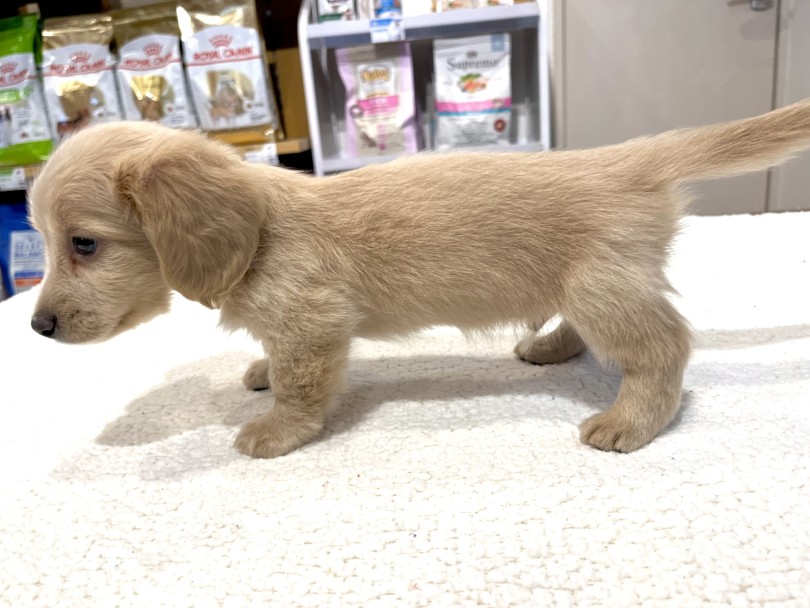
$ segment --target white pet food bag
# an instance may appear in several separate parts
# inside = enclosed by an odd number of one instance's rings
[[[510,39],[507,34],[436,40],[434,46],[436,125],[436,148],[441,149],[469,146],[480,146],[509,143],[509,128],[511,104]]]
[[[121,114],[114,72],[114,60],[108,48],[113,36],[112,17],[100,14],[48,19],[44,21],[42,35],[43,44],[42,69],[45,94],[53,132],[59,141],[68,134],[91,124],[121,120]]]
[[[212,131],[264,127],[279,130],[275,100],[271,90],[264,58],[264,45],[260,34],[255,5],[252,0],[211,0],[204,2],[184,4],[176,8],[189,81],[201,128]]]
[[[147,120],[178,128],[192,128],[198,125],[192,109],[181,58],[179,29],[174,5],[162,4],[114,12],[113,17],[114,28],[119,58],[117,73],[120,94],[125,118],[129,120]]]
[[[389,43],[377,45],[340,49],[336,51],[339,72],[346,89],[346,138],[347,154],[352,157],[414,153],[418,150],[413,78],[410,50],[408,43]]]

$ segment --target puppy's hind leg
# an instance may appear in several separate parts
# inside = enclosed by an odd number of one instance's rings
[[[565,318],[556,327],[547,333],[541,334],[537,331],[540,327],[533,327],[533,331],[517,344],[514,351],[518,358],[533,364],[545,364],[562,363],[583,352],[587,348],[577,332]]]
[[[618,362],[623,374],[618,396],[610,409],[587,419],[579,427],[582,442],[606,451],[631,452],[649,443],[674,417],[680,405],[683,375],[690,351],[690,331],[685,321],[662,292],[668,285],[663,277],[650,277],[649,269],[625,269],[620,273],[614,268],[608,272],[591,269],[580,276],[573,287],[565,313],[590,349],[601,358]],[[645,282],[652,279],[658,284],[659,290]]]

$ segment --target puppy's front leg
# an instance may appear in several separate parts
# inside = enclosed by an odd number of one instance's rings
[[[263,362],[269,362],[269,378],[275,397],[275,403],[270,411],[248,423],[242,428],[235,441],[236,448],[243,453],[257,458],[272,458],[290,452],[314,439],[322,431],[325,413],[331,401],[342,387],[342,382],[349,342],[346,336],[324,336],[312,337],[308,340],[280,336],[272,338],[265,346],[270,357],[255,364],[259,368]]]
[[[269,373],[270,375],[270,365],[269,358],[265,358],[253,361],[243,376],[243,383],[247,389],[256,391],[265,390],[270,388]]]

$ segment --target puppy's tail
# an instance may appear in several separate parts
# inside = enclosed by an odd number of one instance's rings
[[[669,131],[656,136],[634,140],[628,143],[632,156],[642,164],[640,168],[651,180],[674,183],[730,176],[768,168],[787,160],[791,155],[810,147],[810,98],[797,103],[752,118],[702,127]]]

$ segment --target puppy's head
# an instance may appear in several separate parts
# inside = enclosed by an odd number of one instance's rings
[[[46,273],[31,326],[40,334],[70,343],[102,341],[168,310],[171,288],[212,308],[243,277],[255,255],[265,211],[252,169],[227,148],[196,132],[180,132],[152,123],[113,123],[86,129],[65,141],[51,157],[29,193],[32,224],[45,236]]]

